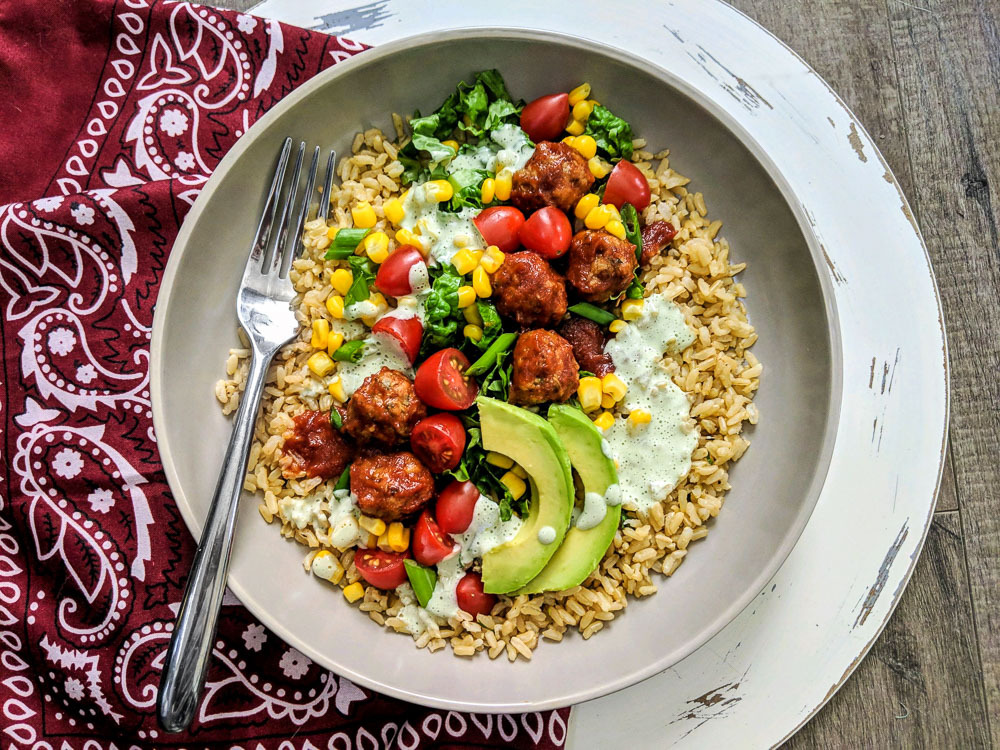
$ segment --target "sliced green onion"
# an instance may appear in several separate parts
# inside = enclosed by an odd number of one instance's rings
[[[404,564],[409,581],[420,606],[426,607],[433,594],[437,579],[437,575],[434,569],[422,566],[410,559],[405,559]]]
[[[355,363],[359,361],[364,351],[365,342],[360,340],[356,340],[345,343],[341,346],[331,355],[334,360],[341,361],[349,361]]]
[[[500,335],[486,350],[482,355],[465,370],[465,374],[470,376],[482,374],[490,369],[496,361],[498,357],[512,347],[517,338],[517,334],[511,333],[506,333]]]
[[[567,310],[579,316],[590,320],[602,326],[607,326],[616,319],[615,315],[601,308],[589,303],[583,302],[572,305]]]
[[[371,229],[349,228],[345,228],[339,230],[324,256],[326,260],[337,259],[346,259],[352,256],[360,243],[372,230]]]
[[[350,485],[350,465],[344,469],[334,488],[336,490],[340,490],[349,489]]]
[[[343,424],[343,420],[339,412],[336,408],[332,408],[330,413],[331,423],[334,428],[340,430]]]

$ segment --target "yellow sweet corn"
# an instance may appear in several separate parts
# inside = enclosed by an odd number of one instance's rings
[[[514,463],[512,459],[505,455],[497,452],[489,451],[486,455],[486,462],[500,468],[509,469],[513,467]]]
[[[505,255],[496,245],[491,245],[487,247],[480,260],[480,265],[485,269],[487,273],[491,274],[496,272],[505,260]]]
[[[565,137],[560,141],[563,143],[570,146],[572,148],[576,149],[577,136],[570,135]]]
[[[360,527],[378,537],[386,531],[386,525],[384,521],[380,519],[361,515],[358,521]]]
[[[371,233],[364,238],[363,243],[364,249],[369,258],[376,264],[380,264],[384,262],[388,256],[389,237],[383,232],[377,231]]]
[[[603,228],[612,217],[603,204],[592,209],[586,216],[584,222],[587,229],[595,230]]]
[[[612,219],[607,222],[604,228],[608,232],[622,240],[626,240],[626,231],[624,225],[620,219]]]
[[[328,354],[332,355],[344,344],[344,335],[339,332],[331,332],[328,334],[326,349]]]
[[[338,376],[328,384],[328,390],[332,397],[339,402],[343,403],[347,401],[347,395],[340,377]]]
[[[519,499],[523,495],[527,488],[526,482],[511,471],[507,471],[500,479],[501,483],[505,485],[515,500]]]
[[[615,418],[613,414],[609,411],[602,411],[600,415],[594,420],[594,425],[603,431],[605,431],[613,426]]]
[[[518,464],[514,464],[511,470],[515,475],[523,479],[527,479],[528,475],[525,469]]]
[[[482,184],[481,189],[481,199],[483,204],[486,205],[492,202],[495,196],[495,180],[492,178],[486,178]]]
[[[597,100],[591,98],[587,100],[593,109],[594,108],[598,106],[600,106],[600,102]]]
[[[572,106],[572,117],[576,120],[583,122],[586,122],[592,112],[594,105],[589,102],[591,101],[584,100],[578,102]]]
[[[383,208],[386,219],[397,226],[403,220],[405,213],[401,200],[398,198],[393,198],[383,203]]]
[[[449,147],[453,149],[457,152],[459,148],[459,145],[457,141],[452,139],[442,141],[442,144]]]
[[[463,329],[463,335],[467,338],[473,341],[481,341],[483,334],[483,330],[479,325],[471,324],[467,324]]]
[[[458,288],[458,304],[459,308],[467,308],[475,302],[476,294],[472,286],[465,285]]]
[[[630,426],[634,427],[643,424],[648,424],[651,420],[651,416],[649,412],[640,409],[636,409],[631,411],[628,418]]]
[[[644,301],[641,299],[627,299],[622,305],[622,317],[626,320],[637,320],[642,314],[644,305]]]
[[[570,133],[571,135],[578,136],[583,134],[585,129],[585,124],[577,120],[572,120],[569,125],[566,126],[566,132]]]
[[[473,275],[473,287],[478,297],[485,298],[490,297],[492,293],[492,288],[489,277],[485,269],[480,266],[475,268]]]
[[[411,245],[415,247],[423,253],[426,252],[421,238],[409,230],[405,229],[398,229],[395,235],[398,244],[403,245]]]
[[[343,588],[343,594],[349,603],[353,603],[360,599],[364,596],[364,588],[360,582],[356,582]]]
[[[324,377],[333,371],[335,367],[335,363],[325,351],[317,351],[307,359],[307,367],[318,377]]]
[[[600,157],[594,156],[588,160],[588,167],[591,173],[596,179],[600,179],[606,176],[611,171],[611,166],[602,160]]]
[[[603,392],[608,395],[612,396],[616,401],[620,400],[625,396],[627,389],[626,383],[616,374],[612,372],[605,375],[601,378]]]
[[[387,534],[388,536],[388,543],[391,550],[395,552],[405,552],[409,545],[409,539],[410,533],[409,529],[404,527],[402,523],[398,522],[392,522],[389,526]]]
[[[326,234],[328,239],[334,240],[339,230],[339,227],[328,227]]]
[[[318,319],[313,321],[312,326],[311,346],[316,349],[326,349],[330,329],[329,322],[325,319]]]
[[[586,160],[592,158],[596,155],[597,145],[595,139],[589,135],[578,135],[573,146]]]
[[[368,201],[361,201],[352,207],[351,211],[353,223],[356,228],[371,228],[375,226],[377,218],[374,210]]]
[[[384,551],[392,551],[388,539],[388,532],[387,530],[378,536],[377,544],[378,548]]]
[[[601,398],[601,407],[604,409],[611,409],[615,406],[616,402],[615,398],[611,395],[604,393]]]
[[[479,312],[477,305],[471,305],[462,309],[464,317],[467,323],[479,325],[481,328],[484,322]]]
[[[353,283],[353,274],[348,268],[337,268],[331,275],[331,285],[336,292],[341,295],[346,295]]]
[[[623,331],[627,325],[627,322],[618,318],[609,325],[609,331],[613,333],[617,333]]]
[[[458,251],[452,258],[452,264],[460,275],[465,275],[474,271],[477,267],[478,263],[472,251],[466,248]]]
[[[495,200],[506,201],[510,198],[512,187],[512,172],[507,169],[503,169],[494,179]]]
[[[335,584],[339,583],[344,576],[345,570],[338,559],[327,549],[317,551],[310,566],[310,571],[316,576],[322,579],[327,580]]]
[[[591,93],[591,84],[584,82],[569,92],[569,103],[571,107],[587,99]]]
[[[593,193],[588,193],[579,199],[574,211],[574,215],[579,219],[585,219],[590,212],[600,204],[600,199],[598,195]]]
[[[580,379],[580,382],[577,393],[582,409],[586,412],[596,411],[601,406],[602,388],[600,379],[594,376],[589,376]]]
[[[367,549],[374,549],[377,545],[378,538],[369,532],[364,532],[359,538],[358,545]]]
[[[428,196],[440,203],[448,201],[453,197],[454,191],[453,187],[448,180],[434,180],[425,183],[425,191]]]
[[[342,319],[344,316],[344,297],[338,294],[330,294],[326,300],[326,309],[334,319]]]

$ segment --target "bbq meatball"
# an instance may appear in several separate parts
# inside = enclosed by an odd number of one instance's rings
[[[366,378],[350,399],[343,429],[360,443],[378,442],[390,446],[407,442],[415,424],[427,414],[426,406],[417,398],[412,381],[402,373],[384,366],[379,372]]]
[[[572,147],[564,143],[540,142],[523,168],[513,174],[511,201],[524,212],[529,213],[546,206],[554,206],[565,212],[570,212],[582,196],[587,193],[595,180],[589,169],[587,161]]]
[[[667,247],[676,235],[676,230],[670,222],[659,220],[644,227],[641,232],[642,240],[641,265],[646,266],[651,259]]]
[[[568,253],[567,280],[581,298],[590,302],[604,302],[618,295],[630,285],[637,263],[634,246],[626,240],[621,239],[603,230],[587,230],[577,233],[572,239]]]
[[[606,339],[603,329],[595,322],[584,318],[576,317],[571,317],[559,327],[559,334],[571,345],[573,354],[581,369],[592,372],[600,377],[615,371],[615,367],[611,356],[604,351]]]
[[[537,329],[525,332],[518,337],[513,352],[513,363],[509,399],[511,403],[526,405],[538,404],[550,401],[563,402],[569,399],[579,387],[579,366],[574,358],[572,346],[559,335],[547,330]]]
[[[434,483],[432,474],[413,453],[405,452],[366,455],[356,459],[350,466],[350,491],[355,496],[359,508],[363,514],[390,522],[416,513],[427,504],[434,494]]]
[[[353,448],[332,425],[329,412],[307,410],[293,418],[293,427],[284,434],[283,455],[279,461],[283,469],[283,475],[287,478],[296,478],[303,474],[310,478],[319,477],[325,479],[339,477],[350,462],[353,456]]]
[[[547,261],[534,252],[523,251],[509,254],[492,278],[493,300],[499,312],[503,315],[513,317],[519,325],[527,327],[553,326],[563,318],[567,309],[567,300],[564,279],[553,270]]]

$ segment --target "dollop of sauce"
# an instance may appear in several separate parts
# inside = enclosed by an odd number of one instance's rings
[[[284,518],[291,524],[300,530],[311,526],[316,533],[323,534],[329,527],[337,525],[346,519],[355,520],[359,513],[349,490],[333,490],[330,484],[320,485],[315,492],[303,497],[284,497],[279,500],[279,508]]]
[[[474,507],[473,519],[466,531],[453,537],[461,547],[461,559],[464,564],[470,564],[476,557],[480,558],[494,548],[509,541],[515,537],[524,523],[516,514],[506,521],[501,521],[498,503],[481,494]]]
[[[337,373],[341,378],[345,393],[349,396],[361,386],[366,378],[375,374],[384,366],[402,373],[412,379],[413,371],[407,358],[393,337],[374,334],[365,343],[364,350],[358,362],[338,362]]]
[[[538,532],[537,535],[539,542],[545,545],[552,544],[556,538],[556,530],[552,527],[547,525],[541,527]]]
[[[655,294],[646,298],[642,315],[624,328],[605,347],[616,365],[616,372],[628,385],[623,407],[628,411],[639,409],[650,412],[651,422],[631,428],[627,419],[619,419],[604,433],[610,454],[617,460],[621,500],[629,507],[643,512],[664,498],[690,470],[692,452],[698,443],[698,431],[690,416],[690,403],[686,394],[674,384],[662,362],[665,351],[682,351],[694,341],[695,335],[687,326],[680,308],[662,295]]]
[[[396,616],[404,625],[408,633],[415,636],[420,635],[432,625],[437,626],[438,624],[432,615],[418,605],[415,595],[409,583],[404,583],[395,589],[403,605]]]
[[[351,449],[332,426],[329,413],[323,411],[307,410],[293,418],[293,427],[284,437],[283,453],[290,458],[287,469],[293,476],[303,471],[309,478],[320,477],[326,479],[340,475],[350,459]]]
[[[442,618],[447,619],[454,616],[459,610],[456,591],[458,583],[466,575],[460,552],[456,551],[437,564],[437,579],[433,593],[426,607],[427,612]]]

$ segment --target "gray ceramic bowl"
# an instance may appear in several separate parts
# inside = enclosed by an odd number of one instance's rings
[[[199,536],[231,428],[212,395],[229,347],[235,344],[235,292],[280,140],[288,135],[347,152],[355,131],[375,125],[391,132],[391,112],[431,111],[464,78],[479,69],[499,67],[515,96],[529,99],[590,80],[597,96],[630,122],[653,150],[670,147],[672,165],[704,192],[713,217],[722,218],[736,258],[750,263],[742,278],[748,290],[748,308],[761,337],[753,350],[765,366],[758,397],[762,421],[750,434],[753,445],[732,473],[732,493],[706,541],[696,544],[676,575],[661,582],[658,595],[631,603],[626,614],[587,642],[575,635],[558,644],[543,642],[530,663],[480,657],[471,660],[415,649],[409,638],[385,632],[302,569],[303,548],[281,538],[256,512],[257,499],[245,496],[233,554],[229,585],[242,602],[280,637],[316,661],[362,685],[421,704],[476,711],[521,711],[569,705],[619,689],[667,668],[695,650],[733,619],[767,583],[795,544],[816,502],[831,454],[840,399],[840,348],[832,296],[817,270],[820,256],[798,204],[761,150],[721,113],[710,111],[684,82],[644,61],[594,43],[546,33],[505,30],[460,30],[416,37],[370,50],[315,77],[280,103],[236,144],[210,179],[185,222],[169,260],[154,319],[151,371],[155,429],[169,483],[188,527]]]

